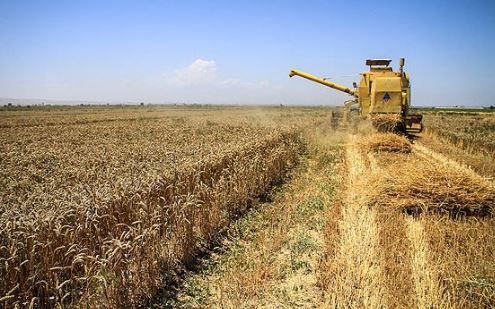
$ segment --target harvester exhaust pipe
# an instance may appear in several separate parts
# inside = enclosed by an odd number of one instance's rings
[[[399,69],[401,76],[403,73],[403,68],[405,63],[405,59],[404,58],[400,58],[399,65],[400,66]]]

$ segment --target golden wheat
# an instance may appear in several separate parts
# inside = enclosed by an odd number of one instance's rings
[[[193,259],[195,250],[199,245],[207,243],[221,229],[229,224],[232,216],[243,211],[258,196],[263,193],[297,162],[302,143],[299,129],[290,124],[294,118],[286,120],[287,125],[274,125],[251,111],[235,113],[205,120],[205,115],[152,118],[78,122],[73,120],[38,127],[26,125],[22,122],[3,128],[1,145],[2,155],[1,194],[0,247],[0,299],[4,307],[31,304],[43,307],[63,306],[120,307],[137,303],[141,298],[152,295],[160,285],[159,278]]]

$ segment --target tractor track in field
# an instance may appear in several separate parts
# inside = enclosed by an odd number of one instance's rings
[[[367,178],[371,170],[367,165],[362,155],[355,145],[356,137],[352,135],[346,149],[347,181],[341,220],[338,225],[340,238],[336,241],[338,247],[335,259],[337,273],[331,286],[331,300],[336,306],[343,305],[353,307],[386,307],[386,292],[382,283],[384,282],[383,257],[379,249],[379,234],[376,211],[368,206],[369,197],[363,190],[363,186],[366,186]]]
[[[411,244],[412,256],[411,262],[413,294],[418,308],[428,308],[437,301],[438,289],[435,283],[434,275],[429,262],[429,250],[424,228],[423,222],[410,217],[405,219],[406,225],[406,235]]]

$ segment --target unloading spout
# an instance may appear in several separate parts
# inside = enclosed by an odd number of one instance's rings
[[[331,82],[323,78],[322,78],[297,70],[292,69],[289,73],[289,77],[292,77],[296,75],[304,78],[321,84],[334,89],[347,93],[355,97],[358,97],[357,92],[349,88],[339,84]]]

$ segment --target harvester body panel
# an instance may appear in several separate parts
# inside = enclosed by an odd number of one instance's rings
[[[399,77],[381,77],[375,78],[372,83],[370,99],[371,105],[369,113],[394,113],[398,114],[402,113],[403,109],[403,103],[401,81]]]

